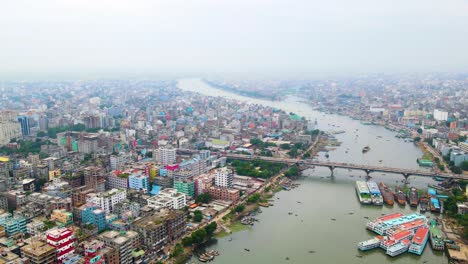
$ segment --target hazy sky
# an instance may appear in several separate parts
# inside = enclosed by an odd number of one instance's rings
[[[18,0],[0,0],[0,75],[16,74],[101,73],[245,73],[302,74],[330,72],[385,72],[468,71],[468,0],[291,0],[285,1],[245,0]]]

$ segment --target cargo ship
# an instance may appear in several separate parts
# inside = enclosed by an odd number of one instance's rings
[[[409,248],[408,252],[413,253],[419,255],[421,255],[427,243],[429,235],[429,229],[426,227],[422,227],[418,228],[414,236],[413,237],[411,245]]]
[[[420,206],[420,212],[423,213],[429,210],[429,200],[428,196],[423,194],[423,195],[420,196],[420,202],[419,200]]]
[[[407,195],[408,201],[411,207],[417,207],[419,202],[419,196],[418,191],[415,187],[411,187]]]
[[[383,199],[380,191],[377,184],[373,181],[368,181],[367,184],[369,191],[371,195],[371,199],[373,204],[376,205],[383,205]]]
[[[374,231],[375,227],[384,222],[390,221],[391,220],[400,218],[404,216],[402,213],[392,213],[394,214],[385,215],[378,218],[374,220],[367,223],[366,226],[368,230]]]
[[[407,252],[411,244],[410,240],[408,239],[404,239],[398,243],[397,244],[392,246],[387,249],[386,254],[391,256],[393,257],[401,254]]]
[[[362,251],[370,250],[371,249],[378,248],[380,245],[383,238],[382,236],[377,236],[377,237],[361,242],[358,245],[358,249]]]
[[[431,212],[435,212],[440,213],[440,207],[439,200],[435,197],[431,197],[430,200],[430,208]]]
[[[383,182],[380,182],[379,184],[379,188],[384,202],[389,205],[393,205],[394,203],[394,197],[392,192],[390,188],[386,186]]]
[[[365,181],[356,181],[356,192],[359,200],[361,204],[371,204],[372,202],[372,201],[369,189]]]
[[[403,192],[400,187],[396,187],[394,195],[395,200],[396,200],[399,205],[406,205],[406,196]]]
[[[438,227],[437,222],[434,220],[433,219],[430,223],[429,232],[430,230],[430,240],[431,246],[433,250],[438,250],[443,251],[444,249],[444,240],[442,236],[442,234],[439,228]]]

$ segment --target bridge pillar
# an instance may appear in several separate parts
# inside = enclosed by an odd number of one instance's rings
[[[364,170],[366,174],[366,179],[370,179],[371,178],[370,173],[373,172],[372,170],[368,169],[364,169]]]
[[[405,179],[404,183],[407,184],[409,183],[408,179],[410,175],[409,173],[402,173],[402,175],[403,175]]]
[[[335,176],[334,175],[334,171],[335,167],[333,166],[329,166],[329,168],[331,172],[331,177]]]

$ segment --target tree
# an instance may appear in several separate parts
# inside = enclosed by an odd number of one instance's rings
[[[244,211],[245,207],[245,205],[241,204],[242,205],[237,205],[239,206],[235,207],[234,211],[239,213],[243,211]]]
[[[462,169],[461,168],[456,166],[453,166],[450,168],[452,172],[456,174],[460,174],[462,173]]]
[[[421,137],[417,136],[413,139],[415,143],[416,142],[419,142],[421,139]]]
[[[288,150],[291,149],[291,145],[287,143],[283,143],[285,144],[281,144],[280,147],[280,148],[284,150]]]
[[[44,131],[40,131],[37,133],[37,137],[43,137],[47,135]]]
[[[200,210],[196,210],[195,212],[194,210],[194,222],[201,222],[203,219],[203,215],[201,211]]]
[[[418,128],[417,131],[419,134],[422,134],[423,131],[422,128]]]
[[[195,200],[195,202],[198,204],[203,203],[207,204],[205,203],[210,203],[213,199],[212,195],[208,193],[205,193],[198,195]]]
[[[212,222],[209,224],[204,228],[208,236],[210,236],[214,233],[217,228],[217,224],[216,222]]]
[[[252,203],[254,203],[260,200],[260,198],[261,198],[259,193],[256,193],[252,195],[247,199],[247,202]]]
[[[184,237],[182,240],[182,245],[186,247],[189,246],[191,246],[193,244],[193,240],[191,236],[187,237]]]
[[[468,171],[468,161],[463,161],[460,166],[461,169],[465,171]]]

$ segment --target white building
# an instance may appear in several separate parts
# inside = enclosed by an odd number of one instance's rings
[[[45,225],[44,222],[36,219],[32,219],[34,220],[26,225],[27,229],[27,233],[31,235],[31,236],[42,235],[43,235],[43,229]]]
[[[162,165],[166,165],[175,163],[176,159],[176,149],[174,148],[159,148],[154,151],[153,154],[158,163]]]
[[[17,119],[17,115],[16,112],[10,111],[3,111],[1,112],[0,113],[0,146],[9,143],[11,139],[16,138],[21,136],[21,128],[20,124]]]
[[[186,195],[183,193],[179,192],[175,189],[171,188],[167,188],[163,190],[157,195],[152,197],[151,197],[147,200],[149,208],[162,209],[160,208],[180,209],[184,208],[186,205]]]
[[[221,187],[232,187],[233,178],[233,174],[225,167],[221,168],[222,169],[217,170],[215,177],[215,185]]]
[[[433,116],[435,120],[440,121],[447,121],[448,119],[448,112],[443,111],[436,109],[435,109],[433,113]]]
[[[88,194],[86,198],[86,202],[90,202],[101,208],[103,210],[108,214],[113,212],[114,205],[126,199],[127,195],[126,190],[124,189],[112,189],[108,191],[95,194],[95,193]]]

